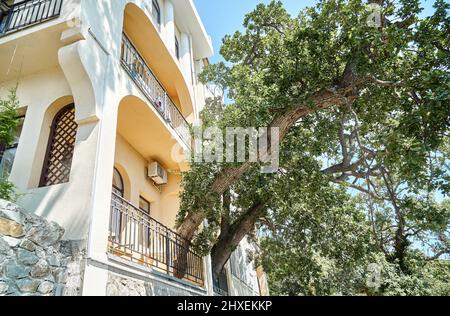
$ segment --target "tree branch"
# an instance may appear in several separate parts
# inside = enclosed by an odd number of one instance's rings
[[[369,77],[371,81],[379,85],[386,87],[404,87],[404,81],[400,81],[396,82],[392,81],[387,81],[381,80],[375,77],[376,76],[373,76]]]

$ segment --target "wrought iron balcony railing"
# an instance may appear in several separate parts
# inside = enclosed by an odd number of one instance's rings
[[[121,59],[122,65],[139,88],[145,95],[160,114],[173,128],[188,147],[191,147],[191,138],[189,125],[175,104],[169,96],[164,88],[138,51],[127,36],[126,34],[123,34],[123,38],[121,50]]]
[[[146,213],[133,205],[115,193],[112,193],[110,224],[109,235],[109,252],[113,254],[145,266],[150,267],[160,272],[200,286],[204,286],[203,265],[202,257],[198,255],[190,249],[189,243],[176,233],[152,218]]]
[[[49,20],[58,17],[60,14],[63,0],[24,0],[26,1],[19,2],[9,6],[2,0],[2,12],[0,18],[0,36],[2,36]]]

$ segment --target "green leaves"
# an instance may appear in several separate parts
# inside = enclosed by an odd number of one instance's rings
[[[10,182],[6,180],[2,179],[0,179],[0,199],[3,199],[9,201],[14,202],[17,196],[15,193],[15,189],[14,185]]]
[[[16,93],[16,89],[11,89],[7,100],[0,100],[0,144],[7,146],[11,145],[14,139],[15,131],[19,122],[18,117],[17,110],[19,103]]]
[[[208,66],[201,77],[202,81],[214,84],[227,92],[233,104],[223,105],[212,99],[201,116],[206,126],[231,127],[266,127],[289,110],[302,108],[317,109],[313,96],[322,91],[338,91],[350,87],[348,92],[337,95],[340,100],[345,100],[344,106],[318,111],[301,119],[290,128],[281,145],[279,173],[261,176],[256,162],[228,188],[232,191],[231,224],[236,223],[256,201],[265,201],[264,217],[256,223],[259,228],[270,227],[265,235],[262,258],[270,272],[271,285],[276,294],[409,294],[434,292],[434,285],[440,288],[436,293],[447,291],[441,286],[442,270],[433,268],[448,248],[449,204],[436,197],[450,193],[449,157],[450,91],[450,29],[449,4],[442,0],[436,1],[434,15],[422,18],[419,0],[387,1],[379,11],[380,25],[371,25],[368,20],[373,11],[361,0],[323,0],[293,17],[288,14],[280,1],[260,5],[244,19],[244,30],[225,37],[221,51],[226,62]],[[224,209],[221,196],[211,194],[214,180],[241,164],[214,163],[193,165],[192,171],[183,175],[184,190],[179,222],[189,213],[206,212],[210,227],[198,235],[196,245],[206,252],[216,241]],[[367,287],[366,280],[370,263],[381,266],[383,281],[375,288]]]
[[[12,145],[19,122],[17,110],[19,106],[19,102],[16,93],[16,88],[10,90],[10,93],[7,100],[0,100],[0,147],[4,149],[9,146]],[[0,178],[0,198],[7,200],[12,201],[16,198],[14,185],[6,179]],[[0,152],[0,156],[2,156],[4,152]]]
[[[368,262],[367,254],[373,246],[370,236],[368,223],[364,220],[364,213],[354,205],[344,193],[331,187],[325,186],[317,191],[303,191],[302,200],[288,208],[279,210],[274,215],[277,231],[269,234],[263,240],[262,249],[263,265],[268,273],[272,291],[276,295],[328,295],[339,294],[350,295],[358,292],[365,277],[358,272],[358,268],[367,266]]]

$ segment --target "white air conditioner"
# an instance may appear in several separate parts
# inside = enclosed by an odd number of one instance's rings
[[[168,179],[167,172],[158,162],[152,162],[148,167],[148,177],[152,179],[156,184],[160,185],[167,184]]]

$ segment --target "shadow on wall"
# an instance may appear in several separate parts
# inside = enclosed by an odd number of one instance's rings
[[[93,168],[92,163],[80,156],[80,150],[90,142],[95,128],[95,124],[77,129],[74,151],[72,158],[69,182],[53,183],[53,185],[43,187],[41,181],[42,174],[44,171],[44,161],[50,148],[51,138],[51,128],[56,114],[67,105],[73,103],[73,98],[70,96],[64,96],[56,100],[46,109],[40,132],[38,133],[36,149],[32,154],[34,158],[32,164],[27,187],[24,188],[19,185],[19,193],[23,193],[20,197],[18,203],[23,207],[31,211],[37,215],[57,222],[64,227],[68,238],[82,239],[86,237],[88,226],[88,219],[86,199],[81,197],[89,197],[90,178],[88,174]],[[25,139],[22,145],[19,141],[19,146],[26,146],[29,140]],[[21,170],[18,170],[18,177],[24,177]],[[19,183],[23,180],[16,181],[17,176],[14,175],[13,181]],[[29,159],[29,157],[24,157],[19,155],[20,159]],[[61,144],[57,144],[56,147],[61,149]],[[74,200],[74,196],[79,196],[80,198]],[[31,116],[26,119],[33,119]]]

